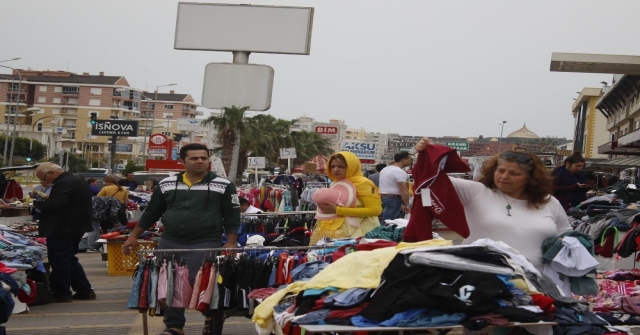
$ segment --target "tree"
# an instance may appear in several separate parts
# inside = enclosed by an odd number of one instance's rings
[[[87,164],[86,160],[82,158],[78,155],[73,153],[68,153],[68,164],[69,168],[68,173],[76,173],[83,172],[87,171]],[[53,157],[48,160],[51,162],[59,164],[60,157]]]
[[[129,160],[126,165],[121,174],[125,176],[129,173],[139,171],[144,171],[145,167],[136,165],[133,160]]]
[[[250,107],[241,107],[233,106],[230,108],[224,107],[221,115],[213,115],[201,122],[204,125],[212,124],[214,128],[218,131],[218,139],[222,145],[222,160],[223,164],[227,169],[227,174],[229,179],[239,184],[242,180],[237,180],[237,172],[240,147],[240,141],[245,128],[244,112]]]
[[[240,177],[247,166],[247,157],[264,157],[268,165],[279,165],[279,148],[296,148],[298,159],[303,162],[319,154],[328,155],[333,151],[328,140],[314,132],[291,132],[290,127],[298,120],[283,120],[267,114],[262,114],[247,118],[243,116],[247,107],[224,108],[222,115],[214,115],[203,121],[203,124],[212,124],[218,132],[218,137],[221,147],[213,150],[221,150],[223,164],[227,168],[229,179],[237,183],[241,182]],[[233,152],[235,140],[239,141],[236,164],[234,166]]]
[[[302,164],[312,158],[319,154],[327,156],[331,155],[334,151],[329,140],[316,132],[299,131],[297,132],[292,132],[291,135],[293,144],[296,149],[296,154],[297,158],[293,161],[297,165]]]
[[[45,145],[38,141],[34,139],[31,143],[31,139],[23,137],[16,137],[14,144],[14,162],[16,157],[25,157],[30,156],[33,161],[38,161],[45,158],[46,153],[47,149]],[[0,135],[0,150],[4,149],[5,136]],[[8,158],[10,151],[10,144],[11,138],[9,138],[9,142],[8,151],[6,154]],[[32,146],[31,153],[29,153],[29,148],[31,144]]]

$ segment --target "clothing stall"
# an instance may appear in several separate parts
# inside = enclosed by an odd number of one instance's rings
[[[213,312],[213,321],[212,334],[220,334],[222,330],[220,326],[225,315],[242,311],[252,313],[258,297],[265,293],[264,289],[277,285],[284,285],[292,282],[296,279],[311,276],[321,270],[330,258],[332,246],[320,246],[219,248],[199,249],[158,249],[141,251],[138,255],[140,261],[134,276],[134,281],[127,307],[131,309],[136,309],[143,315],[143,334],[148,335],[147,315],[158,317],[167,306]],[[189,284],[188,268],[181,261],[181,253],[202,253],[202,263],[193,286]],[[268,289],[268,294],[274,293],[275,289]],[[305,270],[295,270],[302,265]]]

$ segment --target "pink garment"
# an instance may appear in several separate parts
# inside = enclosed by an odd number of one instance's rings
[[[247,297],[250,299],[264,299],[268,297],[277,292],[277,288],[273,288],[270,287],[266,288],[255,289],[249,293]]]
[[[174,284],[173,289],[173,298],[171,303],[171,307],[182,308],[188,308],[190,304],[190,300],[193,290],[189,282],[189,273],[188,269],[186,265],[178,265],[175,271]]]
[[[159,272],[158,278],[157,289],[157,303],[159,307],[165,308],[167,307],[166,302],[167,292],[168,288],[167,267],[167,262],[168,261],[164,260]]]
[[[597,279],[599,287],[599,291],[597,295],[574,296],[576,299],[587,302],[592,305],[594,311],[622,311],[621,299],[626,296],[630,296],[636,292],[640,287],[636,285],[634,281],[618,281],[606,279]]]
[[[199,288],[201,284],[204,268],[204,266],[201,266],[196,276],[194,284],[192,291],[191,299],[189,304],[189,308],[194,309],[197,307],[199,296]]]

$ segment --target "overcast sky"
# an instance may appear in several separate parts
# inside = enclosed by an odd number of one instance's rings
[[[412,135],[500,136],[500,121],[505,120],[504,136],[518,129],[526,122],[527,127],[541,136],[573,137],[572,103],[582,87],[602,87],[601,81],[611,82],[612,75],[549,72],[551,52],[565,52],[639,55],[637,15],[640,11],[640,0],[612,1],[597,0],[550,1],[474,0],[465,1],[299,0],[295,1],[255,0],[251,4],[315,7],[310,55],[251,54],[249,63],[271,65],[276,72],[270,114],[287,120],[307,114],[320,122],[342,118],[350,128],[364,128],[368,131]],[[64,70],[125,76],[133,87],[153,91],[157,85],[176,83],[175,92],[191,94],[200,104],[205,64],[212,62],[232,62],[232,53],[226,52],[173,50],[178,0],[58,0],[0,0],[3,16],[1,60],[18,57],[23,59],[1,64],[18,68]],[[250,3],[246,0],[228,0],[220,3]]]

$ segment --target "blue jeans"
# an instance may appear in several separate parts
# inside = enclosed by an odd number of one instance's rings
[[[392,220],[404,217],[404,214],[402,210],[403,201],[401,197],[382,197],[382,203],[384,208],[383,213],[382,224],[384,224],[386,220]]]
[[[84,294],[92,291],[91,285],[87,278],[83,268],[75,255],[78,253],[79,244],[83,234],[71,236],[63,236],[47,237],[47,247],[48,259],[51,266],[50,285],[54,295],[60,298],[71,298],[72,293],[71,289],[77,293]]]
[[[92,224],[93,231],[88,234],[87,247],[89,249],[96,249],[96,245],[95,242],[98,238],[99,240],[100,230],[100,221],[95,220],[91,220]]]

